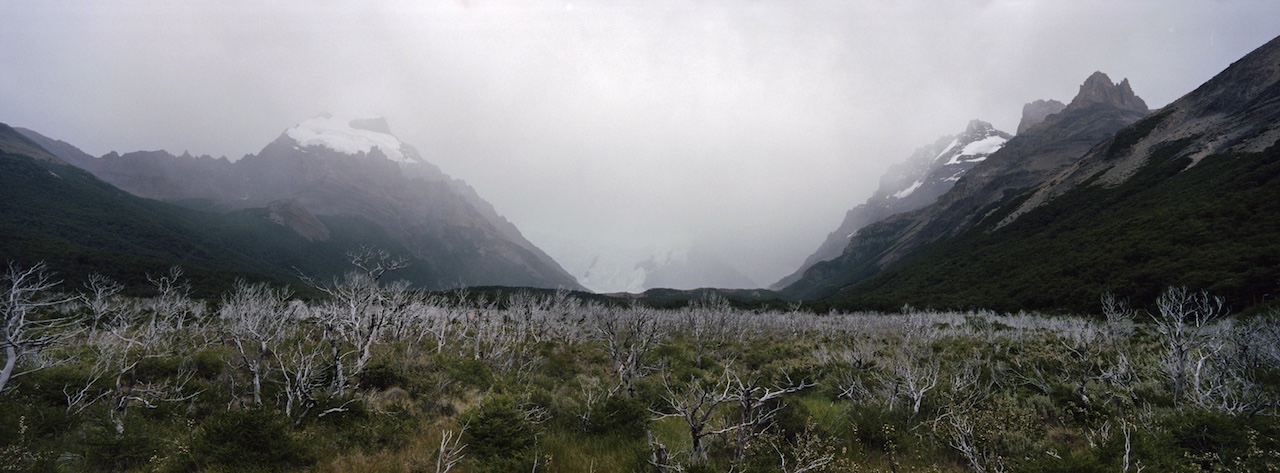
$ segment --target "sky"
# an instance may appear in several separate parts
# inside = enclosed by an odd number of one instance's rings
[[[452,176],[466,181],[531,240],[576,274],[598,257],[621,267],[648,256],[700,252],[700,260],[716,259],[765,286],[793,271],[839,224],[845,212],[870,197],[887,167],[977,118],[1013,133],[1024,104],[1041,98],[1068,102],[1091,72],[1104,71],[1116,82],[1128,77],[1135,92],[1154,109],[1173,101],[1280,33],[1280,2],[1257,0],[999,1],[536,0],[392,1],[0,1],[0,121],[72,143],[92,155],[154,149],[237,158],[260,150],[287,128],[322,112],[386,117],[394,133]]]

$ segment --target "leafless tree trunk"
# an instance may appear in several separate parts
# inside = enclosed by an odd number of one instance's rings
[[[614,373],[618,377],[619,387],[625,388],[629,395],[634,395],[634,379],[644,376],[649,369],[644,363],[644,359],[650,350],[657,346],[662,332],[657,319],[657,314],[651,309],[639,307],[631,307],[623,310],[602,310],[594,314],[590,321],[597,339],[604,343],[611,359]]]
[[[147,275],[148,280],[156,287],[158,295],[148,300],[152,311],[149,321],[149,329],[155,331],[180,331],[186,328],[189,321],[204,314],[205,307],[200,303],[189,298],[190,286],[183,279],[183,270],[178,266],[172,266],[167,273],[159,276]]]
[[[72,299],[53,294],[52,290],[61,282],[53,279],[43,262],[29,268],[20,268],[11,262],[0,283],[0,311],[4,325],[0,334],[0,346],[4,352],[4,363],[0,370],[0,392],[4,391],[11,379],[22,374],[16,371],[22,359],[62,340],[73,331],[73,321],[68,317],[42,317],[41,310],[70,301]]]
[[[761,385],[762,380],[758,375],[745,382],[735,374],[729,373],[729,389],[730,401],[737,402],[739,421],[736,433],[734,457],[735,461],[741,461],[745,453],[748,443],[757,438],[771,425],[776,414],[784,406],[769,407],[770,403],[784,395],[794,393],[812,387],[814,383],[803,380],[794,383],[788,375],[785,383],[781,386],[766,387]]]
[[[333,364],[336,370],[332,391],[334,395],[344,395],[349,378],[360,374],[371,359],[373,347],[383,336],[393,318],[402,316],[401,312],[415,301],[406,283],[396,283],[384,289],[379,280],[385,273],[406,267],[407,259],[392,256],[388,251],[364,248],[348,255],[357,270],[347,272],[343,278],[326,284],[304,276],[304,281],[329,296],[328,306],[318,311],[324,331],[324,338],[329,345]],[[357,357],[349,371],[344,359],[352,353]],[[354,347],[351,352],[343,352],[342,342],[350,343]]]
[[[1100,378],[1114,388],[1126,393],[1132,392],[1132,386],[1137,380],[1137,373],[1130,359],[1134,326],[1133,321],[1135,314],[1127,302],[1118,300],[1110,293],[1105,293],[1102,297],[1103,312],[1106,319],[1103,335],[1105,347],[1112,352],[1113,356],[1110,361],[1103,366]]]
[[[683,389],[678,389],[672,385],[669,379],[663,379],[666,393],[663,397],[664,410],[651,410],[658,418],[678,417],[684,421],[690,435],[691,443],[690,466],[702,465],[708,459],[703,438],[712,435],[717,435],[729,432],[740,426],[736,424],[715,429],[710,424],[718,406],[734,399],[730,393],[731,388],[726,378],[714,384],[692,378]]]
[[[1207,329],[1214,320],[1226,314],[1224,298],[1210,296],[1205,290],[1195,294],[1184,287],[1169,287],[1157,300],[1157,313],[1152,315],[1158,331],[1162,336],[1166,351],[1165,367],[1172,385],[1174,406],[1179,406],[1183,404],[1192,370],[1192,359],[1198,350],[1202,349],[1206,343]]]
[[[918,413],[925,395],[937,386],[940,367],[932,352],[932,344],[938,335],[938,331],[932,327],[931,322],[923,313],[912,313],[905,316],[902,327],[901,344],[887,361],[887,372],[880,375],[882,384],[886,389],[886,400],[890,409],[894,409],[898,397],[905,397],[912,401],[912,414]]]
[[[699,368],[703,368],[703,358],[724,344],[727,340],[727,334],[734,321],[733,309],[729,305],[728,301],[720,297],[712,297],[706,300],[697,302],[679,312],[683,328],[694,344],[695,365]]]
[[[438,452],[437,451],[436,473],[446,473],[450,470],[466,456],[463,452],[467,445],[461,443],[461,439],[465,431],[465,425],[462,430],[455,434],[452,430],[445,431],[442,437]]]
[[[119,299],[119,293],[124,289],[123,285],[100,274],[95,273],[90,275],[85,285],[87,292],[80,295],[80,299],[88,310],[90,315],[89,326],[90,331],[88,338],[92,341],[96,336],[98,329],[111,320],[116,312],[123,309],[123,305]]]
[[[284,338],[295,321],[291,315],[289,300],[291,293],[283,289],[273,289],[263,283],[253,284],[238,280],[232,293],[224,297],[220,314],[230,338],[239,355],[242,366],[250,372],[252,389],[251,393],[254,405],[262,405],[262,381],[272,367],[269,357],[278,343]]]

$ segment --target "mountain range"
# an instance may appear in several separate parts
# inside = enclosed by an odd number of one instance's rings
[[[1101,71],[1088,77],[1073,100],[1056,112],[1051,102],[1032,102],[1023,111],[1034,123],[1020,125],[1018,134],[967,172],[930,205],[884,218],[855,232],[837,257],[813,264],[780,292],[786,297],[829,305],[891,309],[904,305],[956,308],[1095,310],[1098,296],[1107,291],[1149,302],[1167,285],[1182,285],[1223,295],[1238,309],[1268,303],[1280,276],[1280,191],[1280,149],[1280,37],[1255,50],[1194,91],[1153,113],[1125,80],[1115,84]]]
[[[310,272],[326,275],[341,271],[348,252],[364,247],[378,247],[409,258],[410,265],[396,275],[424,288],[435,289],[463,286],[502,286],[583,289],[576,280],[526,238],[464,182],[452,179],[421,157],[417,150],[395,138],[384,118],[354,119],[320,115],[288,129],[257,153],[235,160],[185,154],[178,157],[164,151],[111,153],[96,159],[69,144],[20,128],[22,141],[10,135],[8,142],[24,144],[89,172],[102,181],[97,188],[114,187],[146,201],[148,205],[193,221],[214,222],[233,217],[257,233],[270,232],[278,247],[262,260],[278,278]],[[158,207],[152,202],[163,202],[177,208]],[[222,248],[230,253],[259,253]],[[255,238],[241,242],[253,247]]]
[[[843,222],[799,269],[773,286],[776,290],[720,291],[735,301],[803,302],[815,308],[896,310],[903,305],[949,309],[1096,311],[1100,294],[1109,292],[1138,301],[1152,301],[1167,286],[1185,286],[1223,296],[1238,311],[1274,306],[1280,274],[1280,102],[1280,40],[1274,38],[1190,93],[1153,112],[1125,78],[1117,83],[1101,71],[1088,76],[1069,103],[1041,99],[1027,104],[1015,136],[973,119],[962,132],[937,139],[891,169],[872,198],[848,211]],[[348,253],[375,246],[409,258],[411,266],[395,274],[423,288],[498,286],[583,289],[575,278],[528,240],[465,182],[451,178],[393,135],[385,119],[320,115],[287,129],[259,152],[236,160],[154,151],[90,156],[72,145],[29,130],[0,125],[0,259],[26,264],[43,260],[70,280],[98,271],[136,286],[174,263],[182,265],[198,286],[222,289],[236,277],[296,282],[301,275],[330,277],[349,268]],[[645,285],[684,280],[692,255],[626,264],[622,273],[594,260],[584,274],[604,281],[618,274],[643,276]],[[626,297],[669,304],[709,294],[708,290],[666,291]]]

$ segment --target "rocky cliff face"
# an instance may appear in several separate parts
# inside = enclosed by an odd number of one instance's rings
[[[1152,155],[1175,144],[1182,148],[1175,157],[1188,156],[1194,164],[1206,156],[1227,152],[1258,153],[1280,140],[1280,77],[1280,37],[1258,48],[1200,87],[1154,114],[1092,149],[1082,158],[1037,188],[1035,193],[1000,223],[1005,225],[1029,211],[1093,178],[1101,185],[1112,186],[1123,182],[1144,166]],[[1112,98],[1136,105],[1142,101],[1121,96]],[[1106,93],[1090,92],[1091,96],[1106,96]]]
[[[933,143],[917,149],[906,161],[892,166],[880,181],[880,187],[867,201],[848,211],[842,223],[802,265],[797,271],[772,285],[771,289],[781,289],[799,280],[809,268],[818,263],[839,257],[857,231],[866,226],[896,214],[916,210],[931,204],[959,181],[964,174],[1003,146],[1012,136],[994,128],[991,124],[980,120],[972,120],[962,133],[942,137]]]
[[[1021,120],[1017,128],[1017,134],[1022,134],[1031,127],[1044,121],[1048,116],[1062,111],[1067,106],[1056,100],[1036,100],[1036,101],[1025,104],[1023,110]]]
[[[1127,79],[1123,79],[1119,84],[1112,83],[1109,77],[1098,70],[1090,76],[1080,87],[1079,91],[1069,106],[1075,106],[1079,107],[1088,104],[1096,103],[1109,105],[1121,110],[1131,111],[1143,114],[1150,113],[1149,109],[1143,100],[1135,95]]]
[[[985,219],[1011,199],[1047,181],[1080,159],[1091,147],[1145,116],[1148,111],[1144,102],[1134,94],[1127,80],[1115,85],[1105,74],[1095,73],[1084,82],[1077,97],[1059,112],[1047,115],[1042,122],[1028,127],[997,151],[968,171],[932,204],[915,211],[893,215],[863,229],[853,236],[838,258],[814,266],[799,280],[783,289],[791,296],[804,298],[821,297],[875,274],[928,244],[951,238],[977,225],[995,225]]]

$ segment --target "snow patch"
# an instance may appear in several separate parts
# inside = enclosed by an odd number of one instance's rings
[[[1005,145],[1007,139],[997,135],[993,135],[967,144],[962,150],[953,156],[946,164],[950,165],[954,164],[979,162],[985,159],[989,155],[997,151]]]
[[[418,161],[407,156],[401,150],[402,144],[400,140],[390,134],[354,127],[353,122],[369,121],[369,119],[338,118],[328,114],[323,114],[305,121],[286,131],[286,135],[298,142],[302,147],[321,146],[342,153],[352,155],[360,153],[370,153],[375,146],[392,161],[404,163],[414,163]]]
[[[956,146],[959,142],[959,138],[956,138],[935,157],[934,161],[939,160]]]
[[[910,195],[921,186],[925,182],[922,180],[918,180],[907,188],[892,195],[893,198],[901,199],[906,197]]]

